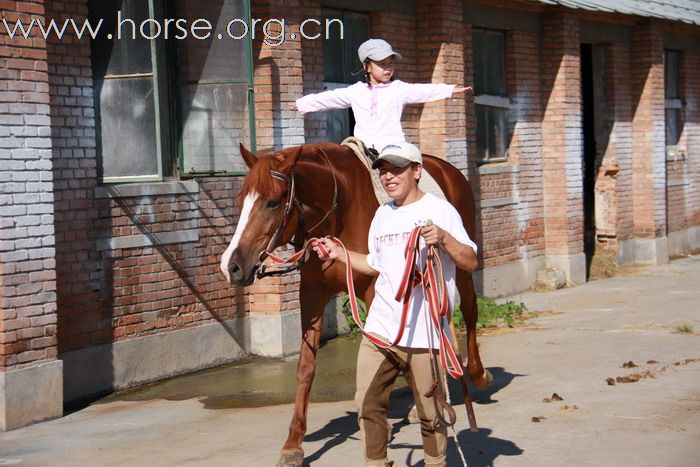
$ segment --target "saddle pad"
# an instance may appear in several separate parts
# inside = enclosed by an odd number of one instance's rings
[[[340,144],[348,146],[365,166],[369,172],[376,198],[380,205],[387,203],[391,200],[381,184],[378,171],[371,168],[372,161],[367,156],[364,151],[363,143],[357,137],[348,137]],[[430,193],[443,199],[447,199],[439,186],[432,176],[424,169],[419,183],[419,187],[423,192]]]

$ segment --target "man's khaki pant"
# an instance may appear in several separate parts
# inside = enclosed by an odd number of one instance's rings
[[[364,336],[358,353],[355,403],[358,410],[358,421],[361,432],[365,459],[368,466],[380,466],[391,465],[387,459],[388,431],[387,417],[391,390],[398,375],[403,372],[407,381],[411,387],[420,420],[425,462],[425,466],[446,466],[446,427],[433,428],[436,415],[433,399],[424,396],[434,382],[430,365],[430,354],[427,349],[393,348],[387,350],[379,348]],[[438,364],[439,378],[443,378]]]

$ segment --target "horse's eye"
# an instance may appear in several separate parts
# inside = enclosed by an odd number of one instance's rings
[[[275,209],[279,207],[281,203],[277,200],[268,200],[266,206],[269,209]]]

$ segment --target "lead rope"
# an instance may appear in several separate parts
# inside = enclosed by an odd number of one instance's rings
[[[455,379],[463,376],[462,364],[457,357],[453,348],[440,324],[440,317],[445,315],[447,311],[447,301],[446,288],[442,286],[442,292],[438,293],[437,277],[432,267],[428,267],[422,275],[416,266],[416,256],[419,251],[418,244],[421,227],[417,226],[411,233],[405,252],[407,262],[402,281],[395,299],[403,303],[400,327],[396,337],[392,340],[384,339],[365,332],[363,323],[360,318],[356,294],[354,289],[352,268],[349,254],[347,249],[340,239],[333,237],[328,237],[344,249],[346,261],[346,283],[352,315],[357,326],[369,340],[382,348],[387,349],[396,345],[400,342],[406,326],[411,299],[413,286],[426,281],[430,291],[427,296],[429,300],[432,321],[439,335],[439,353],[441,366]],[[309,247],[319,246],[324,256],[328,254],[319,242],[316,236],[305,241],[303,247],[287,259],[276,256],[269,252],[268,256],[272,261],[280,265],[298,262],[307,252]],[[439,271],[442,271],[439,255],[434,255],[433,258]],[[416,277],[420,278],[419,282],[415,282]]]
[[[454,427],[455,423],[447,424],[450,428],[459,454],[464,466],[469,467],[464,453],[459,442],[456,431]],[[433,334],[432,330],[428,325],[429,320],[428,319],[427,314],[424,314],[431,355],[431,369],[435,362],[432,354],[433,346]],[[452,406],[449,389],[447,381],[447,376],[446,372],[442,372],[442,382],[444,390],[443,392],[447,403],[450,407]],[[440,267],[437,273],[440,280],[437,283],[443,287],[446,287],[442,268]],[[439,253],[437,248],[432,245],[428,247],[429,251],[428,255],[438,255]],[[422,282],[424,297],[426,296],[426,286],[424,282]],[[426,261],[426,267],[432,267],[431,264]],[[432,225],[432,221],[429,219],[427,225]],[[456,340],[456,336],[452,335],[452,338]],[[421,265],[423,263],[421,257]]]
[[[397,344],[401,339],[407,318],[411,295],[412,285],[422,285],[424,298],[428,298],[430,315],[424,314],[424,318],[430,322],[438,333],[440,344],[439,351],[440,363],[443,368],[443,387],[447,389],[447,372],[455,379],[463,377],[462,364],[456,356],[453,348],[440,323],[441,317],[446,315],[448,307],[448,299],[440,257],[436,247],[431,247],[424,274],[420,274],[415,265],[423,263],[420,257],[419,240],[421,226],[417,226],[411,233],[405,252],[407,262],[403,280],[395,299],[404,303],[399,332],[393,342],[381,339],[365,332],[360,318],[354,286],[350,257],[347,249],[340,239],[333,237],[328,237],[344,249],[346,261],[346,282],[353,319],[358,327],[368,339],[380,347],[389,348]],[[307,240],[302,248],[289,258],[285,259],[269,254],[270,259],[278,264],[287,264],[298,261],[307,251],[309,247],[317,246],[324,257],[329,254],[316,236]],[[442,422],[451,427],[457,448],[464,466],[468,466],[454,427],[456,416],[449,399],[449,391],[447,391],[447,400],[444,399],[444,390],[440,402],[447,404],[442,407],[450,413],[451,423],[447,423],[441,415]],[[435,364],[433,354],[433,336],[428,326],[427,327],[431,357],[431,370]],[[415,276],[419,276],[418,284],[414,282]],[[465,392],[465,399],[469,396]],[[436,413],[440,413],[436,406]]]

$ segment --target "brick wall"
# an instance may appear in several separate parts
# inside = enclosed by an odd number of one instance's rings
[[[676,154],[667,156],[666,165],[666,189],[668,216],[667,225],[668,233],[681,231],[686,229],[692,225],[693,211],[697,212],[698,208],[697,199],[693,202],[696,195],[697,171],[697,146],[698,116],[696,106],[691,103],[697,99],[698,93],[697,80],[699,76],[697,65],[698,52],[693,50],[686,50],[681,53],[680,80],[681,99],[687,103],[681,112],[682,130]]]
[[[513,195],[513,218],[511,228],[514,244],[518,246],[519,260],[544,255],[544,234],[542,185],[543,167],[541,159],[542,149],[542,121],[543,113],[540,83],[540,38],[532,33],[520,32],[510,32],[507,37],[507,58],[508,94],[512,97],[513,107],[509,114],[509,127],[511,131],[509,150],[509,163],[518,168],[512,173]]]
[[[301,40],[301,58],[300,62],[303,66],[303,93],[295,97],[311,93],[317,93],[324,90],[323,40]],[[304,119],[304,130],[305,140],[307,143],[323,141],[327,140],[326,135],[326,114],[322,112],[309,113]],[[315,2],[305,2],[304,6],[298,10],[299,18],[298,24],[305,18],[321,18],[321,3]]]
[[[112,196],[97,195],[97,165],[93,89],[89,42],[66,35],[62,40],[52,39],[47,46],[49,53],[48,77],[51,101],[51,144],[53,155],[57,271],[58,331],[58,348],[61,352],[243,316],[248,310],[248,291],[228,287],[218,269],[219,258],[232,234],[239,213],[232,200],[240,187],[240,177],[199,179],[197,193]],[[128,238],[149,238],[162,232],[196,231],[196,239],[152,246],[113,248],[103,245]],[[87,13],[87,2],[83,0],[47,2],[47,18],[83,20]]]
[[[254,76],[257,144],[259,150],[268,150],[303,144],[304,140],[304,130],[303,121],[294,110],[289,110],[289,105],[304,93],[302,82],[302,41],[298,33],[298,21],[289,13],[302,7],[310,8],[308,4],[302,0],[293,2],[284,2],[276,0],[264,2],[252,2],[251,17],[260,19],[262,24],[270,18],[278,19],[283,18],[287,19],[288,35],[293,31],[297,32],[296,40],[289,38],[280,46],[265,45],[261,33],[253,43]],[[271,34],[276,34],[279,29],[275,29]]]
[[[690,226],[696,227],[700,225],[700,51],[687,51],[685,62],[686,77],[685,82],[685,93],[686,99],[684,136],[686,144],[686,159],[687,169],[686,174],[688,183],[687,188],[687,215]]]
[[[83,347],[92,343],[109,341],[111,337],[111,325],[108,314],[103,321],[99,297],[105,286],[102,259],[95,246],[95,240],[109,232],[109,223],[96,224],[98,208],[94,200],[94,191],[97,182],[96,167],[94,108],[89,40],[81,41],[69,34],[60,40],[52,36],[47,44],[51,103],[51,144],[53,151],[53,169],[55,184],[54,198],[56,239],[59,352],[76,347],[72,335],[82,334]],[[87,2],[83,1],[46,2],[46,18],[58,21],[72,18],[80,22],[87,14]]]
[[[0,42],[0,369],[13,368],[55,358],[57,353],[256,313],[273,314],[298,309],[298,275],[265,279],[249,289],[234,289],[223,283],[217,263],[234,229],[239,213],[232,200],[240,187],[241,178],[210,177],[198,179],[195,192],[152,195],[98,196],[94,102],[89,43],[67,36],[61,40],[11,39],[2,34]],[[549,9],[543,16],[544,35],[511,30],[507,42],[508,90],[512,100],[510,154],[505,170],[476,170],[474,158],[475,123],[472,97],[406,108],[403,122],[409,140],[419,143],[425,151],[444,156],[468,173],[478,199],[483,203],[512,197],[514,204],[480,210],[479,233],[485,266],[490,267],[547,254],[578,254],[582,238],[580,162],[581,158],[578,14],[574,10]],[[617,43],[607,46],[607,107],[613,123],[596,190],[610,195],[606,236],[616,241],[665,235],[667,202],[669,231],[700,225],[700,132],[698,104],[700,97],[700,57],[697,51],[688,51],[684,60],[685,124],[682,139],[688,159],[664,166],[662,28],[645,20],[634,28],[632,45]],[[324,138],[323,119],[302,119],[287,107],[298,95],[319,89],[323,79],[322,42],[307,40],[287,40],[280,48],[264,45],[260,36],[254,43],[257,149],[266,151]],[[416,16],[403,12],[372,12],[373,37],[386,37],[405,57],[397,66],[397,77],[410,82],[472,82],[471,25],[460,15],[461,3],[453,1],[436,4],[419,1]],[[8,20],[36,17],[83,19],[87,13],[87,0],[63,0],[42,2],[4,2],[3,13]],[[286,18],[293,32],[301,18],[320,17],[320,1],[253,1],[253,18]],[[176,231],[195,231],[196,239],[154,246],[104,248],[110,241]],[[488,4],[512,8],[526,5],[516,0]],[[666,179],[684,181],[671,187],[666,200]]]
[[[54,218],[49,106],[49,88],[47,68],[47,53],[45,41],[33,35],[27,39],[15,37],[11,39],[3,33],[0,37],[0,371],[27,366],[41,361],[54,360],[57,354],[56,325],[56,290]],[[19,18],[28,23],[33,18],[44,19],[44,8],[41,1],[2,2],[2,17],[12,24]]]
[[[287,39],[282,45],[275,47],[265,44],[261,38],[253,42],[254,75],[257,149],[262,153],[304,143],[305,120],[288,106],[312,86],[316,92],[322,88],[323,73],[322,60],[314,57],[322,56],[322,42],[312,40],[303,40],[299,34],[299,24],[305,18],[320,18],[320,3],[302,0],[292,3],[272,0],[265,2],[251,2],[251,16],[264,22],[271,18],[287,20]],[[270,277],[257,281],[250,288],[250,312],[259,315],[272,315],[299,309],[298,287],[299,273],[278,277]],[[320,118],[312,121],[309,127],[310,135],[319,135],[325,128],[325,121]],[[295,39],[289,38],[292,32],[297,34]],[[305,83],[308,75],[310,85]],[[280,254],[285,254],[283,249]]]
[[[408,13],[376,11],[371,13],[371,30],[370,37],[375,38],[383,38],[391,44],[393,49],[401,53],[403,58],[395,63],[395,77],[405,82],[430,82],[422,81],[419,75],[417,64],[416,34],[407,34],[406,31],[416,31],[416,18]],[[407,105],[404,110],[402,118],[402,124],[407,140],[420,146],[423,151],[427,152],[420,139],[420,118],[422,110],[422,105]]]
[[[632,186],[633,198],[634,236],[640,238],[653,238],[665,236],[666,226],[666,207],[665,184],[666,180],[665,145],[663,43],[662,32],[658,25],[651,21],[643,21],[633,29],[632,52],[632,66],[633,82],[632,87],[634,112],[633,121],[633,164],[632,168],[633,180]]]
[[[545,244],[547,253],[557,255],[582,252],[583,226],[581,164],[582,145],[581,112],[579,38],[579,22],[574,13],[564,10],[557,10],[543,15],[543,34],[542,69],[545,104],[543,123],[543,160]]]
[[[609,196],[609,210],[614,212],[606,212],[608,229],[598,234],[605,236],[605,243],[610,250],[615,250],[617,242],[633,238],[632,167],[632,108],[631,83],[628,70],[631,68],[629,44],[614,43],[606,46],[606,106],[608,118],[613,122],[611,127],[603,164],[598,175],[608,179],[605,187],[599,188]]]
[[[418,54],[417,69],[420,82],[433,82],[463,85],[465,81],[464,70],[463,37],[459,32],[463,26],[462,4],[458,1],[449,1],[433,2],[420,0],[416,3],[417,11],[416,49]],[[420,116],[420,144],[423,152],[445,158],[461,169],[466,169],[467,146],[466,141],[466,123],[465,104],[463,94],[456,97],[425,104]]]

